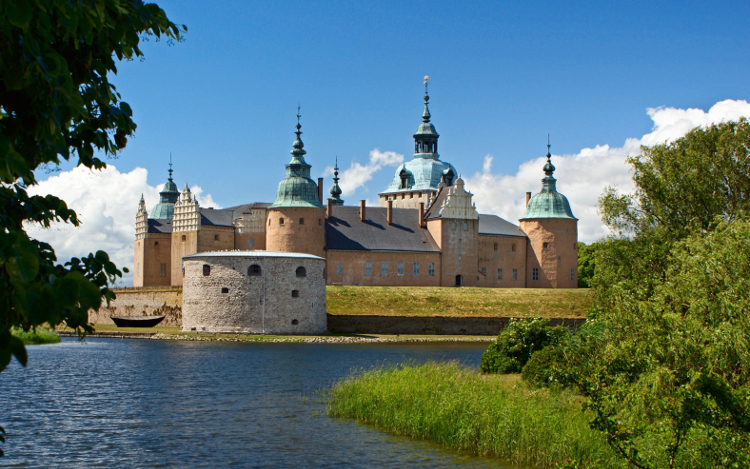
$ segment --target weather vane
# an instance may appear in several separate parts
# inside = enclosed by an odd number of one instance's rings
[[[428,92],[429,78],[429,76],[426,76],[428,75],[424,76],[425,94],[429,93]]]
[[[297,111],[298,125],[301,117],[300,111],[301,109],[301,107],[298,103],[298,110],[297,108],[298,112]]]

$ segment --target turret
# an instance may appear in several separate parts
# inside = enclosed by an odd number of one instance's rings
[[[286,166],[286,176],[279,184],[275,201],[268,209],[268,224],[266,238],[266,248],[270,251],[293,252],[305,253],[325,257],[325,210],[319,198],[318,186],[310,177],[311,166],[307,164],[304,157],[306,153],[301,137],[300,113],[298,107],[296,137],[291,151],[292,159]]]
[[[551,162],[550,146],[548,141],[547,161],[543,168],[545,176],[542,180],[542,190],[528,200],[525,212],[520,220],[520,227],[529,237],[529,247],[527,255],[526,288],[577,288],[577,221],[572,212],[567,198],[556,190],[556,179],[552,176],[556,168]]]
[[[336,164],[334,168],[333,186],[330,190],[331,198],[331,203],[334,205],[344,205],[344,200],[340,198],[342,191],[338,183],[340,179],[338,176],[339,170],[337,163],[337,158],[336,160]]]
[[[172,219],[174,212],[174,205],[177,201],[180,194],[176,186],[173,181],[172,174],[173,172],[172,167],[171,156],[170,154],[169,173],[168,181],[164,184],[160,193],[160,202],[155,206],[151,212],[150,219]]]

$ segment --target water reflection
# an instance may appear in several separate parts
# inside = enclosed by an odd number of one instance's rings
[[[504,467],[500,461],[452,453],[430,443],[393,436],[349,420],[329,418],[314,391],[325,388],[354,370],[380,364],[437,359],[458,360],[476,367],[485,344],[265,344],[89,339],[83,344],[71,339],[56,345],[29,347],[29,365],[25,370],[16,364],[0,374],[0,421],[7,431],[6,457],[0,460],[0,465],[12,467],[391,467]]]

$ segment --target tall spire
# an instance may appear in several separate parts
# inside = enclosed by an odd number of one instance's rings
[[[543,184],[542,187],[542,191],[552,192],[556,191],[556,179],[552,176],[556,168],[551,162],[550,144],[549,139],[549,135],[548,133],[547,153],[546,155],[547,161],[543,169],[545,176],[542,180]]]
[[[293,160],[296,159],[301,160],[300,162],[304,163],[304,156],[307,152],[303,149],[304,145],[301,140],[300,135],[302,134],[300,120],[301,116],[300,112],[301,108],[298,104],[298,109],[297,116],[298,122],[296,126],[296,130],[294,133],[296,134],[296,138],[293,144],[293,148],[290,152],[293,156]]]
[[[336,163],[334,169],[334,175],[333,180],[334,182],[330,192],[332,196],[332,205],[343,205],[345,201],[340,198],[342,191],[338,183],[339,179],[338,175],[339,173],[339,169],[337,163],[337,156],[336,159]]]
[[[429,97],[428,93],[429,77],[425,75],[424,80],[425,89],[424,104],[424,109],[422,117],[424,123],[429,123],[431,116],[428,107]]]
[[[171,182],[173,182],[172,173],[173,173],[172,164],[172,152],[170,151],[169,170],[168,169],[169,175],[168,180]]]

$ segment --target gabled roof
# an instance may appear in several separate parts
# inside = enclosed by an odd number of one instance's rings
[[[148,233],[165,233],[167,234],[172,233],[172,219],[148,219]]]
[[[387,225],[387,209],[379,207],[366,207],[366,218],[364,222],[360,221],[359,208],[350,206],[335,206],[333,210],[333,217],[326,219],[325,227],[326,235],[326,248],[341,250],[374,250],[399,251],[440,252],[426,228],[419,228],[419,210],[415,209],[393,208],[393,225]]]
[[[448,186],[444,186],[439,189],[439,191],[433,200],[431,204],[425,213],[425,220],[432,218],[439,218],[439,213],[442,206],[447,196],[449,191]]]
[[[267,209],[272,204],[266,203],[251,203],[220,209],[200,208],[201,218],[201,225],[212,226],[233,226],[233,221],[245,213],[249,213],[253,209]]]
[[[518,226],[503,219],[495,215],[481,214],[479,216],[479,234],[510,236],[514,236],[527,238],[527,236]]]

